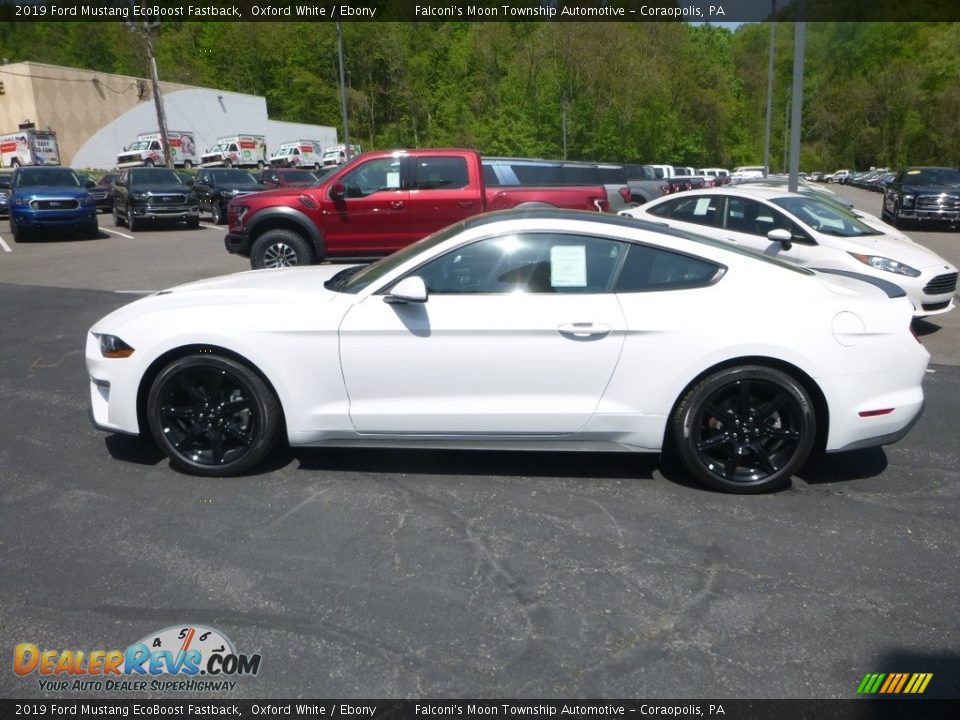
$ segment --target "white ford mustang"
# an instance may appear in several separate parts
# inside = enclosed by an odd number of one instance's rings
[[[900,439],[920,415],[923,404],[922,380],[930,356],[909,330],[913,306],[898,287],[875,279],[807,270],[706,238],[626,218],[552,210],[528,210],[485,215],[454,225],[370,266],[324,266],[248,272],[179,286],[142,299],[109,314],[90,329],[86,350],[94,425],[114,433],[150,433],[177,470],[221,477],[250,471],[272,450],[283,432],[291,446],[357,445],[674,452],[693,477],[725,492],[759,492],[786,484],[814,447],[836,451],[886,444]]]

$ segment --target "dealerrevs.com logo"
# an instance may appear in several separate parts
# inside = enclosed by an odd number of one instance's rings
[[[26,677],[37,674],[40,691],[118,691],[137,692],[176,691],[189,692],[233,690],[237,684],[233,677],[256,675],[260,667],[261,655],[237,653],[231,641],[219,631],[201,624],[170,627],[147,636],[123,650],[104,650],[42,649],[34,643],[22,643],[15,646],[13,668],[17,676]]]

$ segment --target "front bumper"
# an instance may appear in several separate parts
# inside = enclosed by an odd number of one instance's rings
[[[139,220],[156,221],[175,221],[195,219],[199,220],[199,205],[181,206],[164,206],[142,205],[135,205],[131,207],[132,216]]]
[[[224,239],[225,247],[228,253],[249,256],[251,243],[249,235],[245,234],[228,232]]]
[[[75,229],[86,228],[97,225],[97,209],[95,205],[90,205],[75,209],[60,211],[35,211],[30,209],[16,208],[11,209],[10,216],[11,225],[22,230],[65,229]]]

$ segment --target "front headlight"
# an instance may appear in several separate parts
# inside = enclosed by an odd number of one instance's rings
[[[920,271],[895,260],[880,256],[859,254],[850,252],[850,255],[859,261],[877,270],[913,277],[919,277],[921,273]]]
[[[147,193],[139,192],[132,192],[129,196],[131,200],[137,200],[137,201],[146,199],[149,195]]]
[[[22,197],[18,197],[14,199],[14,205],[21,206],[25,207],[30,205],[30,199]]]
[[[86,206],[95,205],[95,200],[93,196],[89,194],[80,199],[81,205]]]
[[[134,349],[117,336],[106,334],[97,334],[100,344],[100,350],[103,357],[110,358],[128,358],[134,353]]]
[[[915,196],[909,193],[905,193],[902,197],[902,201],[904,205],[912,205],[915,200]]]

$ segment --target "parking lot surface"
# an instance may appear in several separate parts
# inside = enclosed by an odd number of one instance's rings
[[[691,484],[669,463],[652,456],[348,450],[285,450],[254,475],[224,481],[176,474],[148,442],[96,432],[87,421],[87,381],[83,360],[85,330],[97,319],[142,292],[214,274],[248,269],[246,261],[223,252],[223,229],[127,231],[105,220],[100,240],[15,244],[0,253],[0,398],[0,568],[0,647],[32,642],[44,649],[117,650],[170,626],[205,625],[222,631],[240,652],[263,656],[257,675],[233,676],[236,686],[209,697],[501,697],[534,698],[589,697],[852,697],[866,672],[933,672],[927,697],[960,697],[960,652],[955,608],[960,607],[956,411],[960,404],[959,310],[938,317],[921,331],[935,358],[926,382],[928,410],[907,438],[891,447],[814,459],[787,491],[758,497],[720,495]],[[41,690],[36,673],[22,677],[0,670],[0,697],[124,697],[120,692]],[[957,263],[958,234],[926,231],[917,239]],[[144,692],[135,697],[193,697],[202,693]],[[863,192],[863,202],[879,205],[879,197]]]

